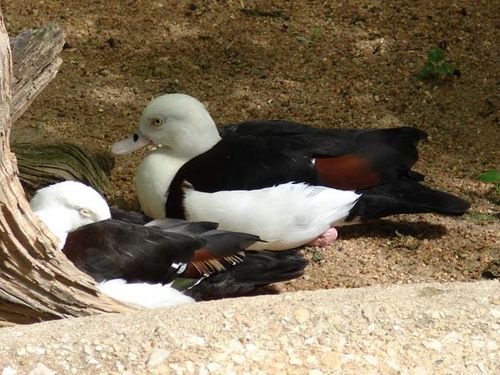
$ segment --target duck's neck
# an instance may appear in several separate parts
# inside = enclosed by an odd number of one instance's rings
[[[136,190],[141,207],[144,213],[149,216],[156,219],[161,219],[166,217],[165,206],[167,198],[166,194],[172,181],[179,170],[185,163],[197,156],[206,152],[216,145],[221,139],[216,125],[206,110],[199,119],[194,119],[191,127],[187,127],[182,124],[178,124],[175,119],[171,121],[171,126],[178,129],[174,136],[169,139],[167,145],[160,147],[146,156],[141,163],[138,168],[136,176]]]
[[[171,149],[164,147],[161,147],[147,155],[139,165],[136,176],[136,190],[141,207],[144,213],[148,216],[157,219],[165,218],[165,214],[166,194],[173,179],[178,171],[189,159],[183,156],[176,155]]]

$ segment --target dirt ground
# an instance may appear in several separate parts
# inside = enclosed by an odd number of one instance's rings
[[[217,124],[247,119],[288,119],[323,127],[393,127],[403,124],[424,129],[431,136],[422,146],[416,169],[427,175],[427,184],[465,197],[473,203],[470,213],[461,218],[449,218],[432,215],[413,215],[341,228],[339,240],[330,248],[307,248],[304,253],[312,261],[304,277],[280,286],[281,291],[339,287],[355,287],[377,284],[480,279],[484,270],[495,261],[500,262],[498,196],[493,186],[477,181],[478,173],[499,167],[499,20],[500,8],[495,1],[245,1],[149,1],[11,0],[1,5],[11,37],[25,29],[53,22],[65,29],[67,44],[62,54],[64,62],[60,73],[13,128],[13,140],[45,142],[66,141],[78,143],[95,150],[108,148],[111,143],[122,138],[134,129],[142,109],[150,98],[164,92],[182,91],[205,101]],[[416,77],[427,61],[427,51],[437,46],[445,47],[447,57],[460,72],[460,77],[450,77],[434,82],[425,82]],[[134,206],[133,174],[142,154],[119,158],[112,179],[117,192],[113,199],[123,200]]]

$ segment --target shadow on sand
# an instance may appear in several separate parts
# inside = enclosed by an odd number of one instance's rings
[[[343,226],[338,229],[340,239],[353,239],[365,237],[376,238],[392,238],[397,236],[396,232],[401,235],[410,236],[420,240],[427,239],[435,239],[446,235],[447,231],[446,227],[442,225],[429,223],[422,221],[415,222],[405,221],[375,220],[369,222]]]

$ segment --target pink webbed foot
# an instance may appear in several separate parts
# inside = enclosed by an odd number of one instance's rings
[[[321,247],[330,245],[336,240],[338,236],[338,231],[334,228],[332,227],[329,229],[320,236],[314,240],[308,243],[308,245],[313,246],[321,246]]]

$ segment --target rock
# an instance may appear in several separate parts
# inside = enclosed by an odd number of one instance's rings
[[[296,320],[299,324],[303,323],[308,320],[310,316],[310,312],[306,309],[299,309],[295,312],[294,316]]]
[[[478,374],[495,373],[500,332],[497,315],[498,306],[494,302],[500,300],[500,289],[497,280],[471,283],[420,284],[352,289],[339,289],[231,299],[160,309],[144,310],[121,314],[109,314],[0,329],[0,375],[35,374],[108,373],[197,374],[206,375],[226,373],[273,374],[285,373],[318,375],[334,373],[360,374],[367,373],[391,373],[424,374],[439,372]],[[232,316],[230,329],[220,329],[227,320],[227,316]]]
[[[17,373],[17,371],[13,368],[9,366],[8,366],[4,368],[3,367],[1,375],[16,375]]]
[[[158,348],[155,348],[151,353],[149,357],[147,363],[148,368],[152,368],[156,367],[161,364],[167,359],[169,354],[167,350]]]
[[[48,367],[42,363],[38,363],[28,374],[29,375],[56,375],[56,371],[53,370]]]

